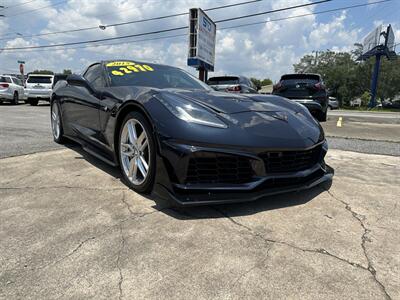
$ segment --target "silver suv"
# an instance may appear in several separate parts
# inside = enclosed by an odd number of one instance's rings
[[[29,74],[26,84],[26,91],[29,103],[34,106],[38,105],[39,100],[49,101],[52,93],[52,89],[54,77],[54,75],[38,74]]]
[[[26,97],[23,84],[21,80],[16,77],[9,75],[0,75],[0,104],[4,101],[8,101],[15,105],[17,105],[20,99],[25,101]]]

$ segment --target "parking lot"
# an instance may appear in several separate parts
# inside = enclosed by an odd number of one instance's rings
[[[241,298],[370,299],[400,299],[400,211],[398,205],[400,190],[400,113],[331,112],[328,121],[323,124],[330,146],[326,162],[336,170],[332,186],[318,186],[310,191],[267,198],[252,203],[203,207],[177,211],[150,197],[144,197],[130,190],[120,181],[119,172],[87,154],[74,144],[61,147],[52,141],[49,120],[49,106],[44,104],[37,107],[0,105],[0,220],[0,298],[118,298],[237,299]]]

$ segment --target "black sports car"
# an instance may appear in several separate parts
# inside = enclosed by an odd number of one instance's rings
[[[66,137],[76,141],[82,145],[85,150],[112,165],[120,167],[122,175],[128,185],[136,191],[143,193],[153,192],[156,196],[169,199],[176,205],[193,205],[254,200],[267,195],[309,188],[332,178],[333,170],[325,164],[324,157],[328,149],[323,130],[304,106],[277,96],[233,94],[214,91],[205,84],[182,70],[171,66],[122,60],[118,61],[104,61],[90,65],[83,75],[70,75],[67,80],[58,82],[51,99],[51,116],[52,130],[55,142],[62,143]]]

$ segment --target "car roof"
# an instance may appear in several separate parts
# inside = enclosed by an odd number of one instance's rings
[[[286,73],[288,74],[283,74],[281,77],[289,75],[291,76],[294,75],[300,75],[313,76],[317,76],[321,77],[321,75],[317,73]]]
[[[32,73],[28,75],[28,77],[32,76],[43,77],[54,77],[54,75],[52,74],[38,74]]]

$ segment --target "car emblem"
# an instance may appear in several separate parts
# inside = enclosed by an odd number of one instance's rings
[[[296,88],[300,88],[300,85],[298,84],[297,83]]]
[[[284,112],[274,112],[271,116],[275,118],[276,119],[277,119],[287,122],[288,120],[288,115]]]

